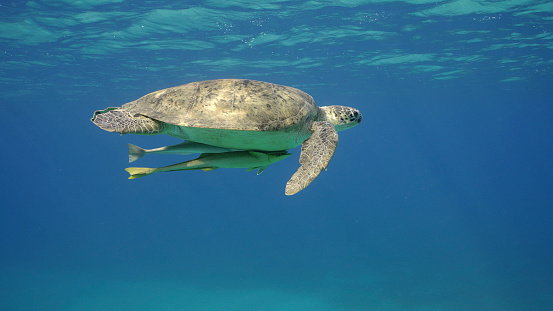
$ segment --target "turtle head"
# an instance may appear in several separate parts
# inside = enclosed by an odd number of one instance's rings
[[[334,106],[325,106],[319,108],[319,115],[318,120],[323,121],[327,121],[334,125],[335,129],[339,131],[345,130],[358,125],[362,121],[362,116],[358,109],[344,106],[332,105]]]

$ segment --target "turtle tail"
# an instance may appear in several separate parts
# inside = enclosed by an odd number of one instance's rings
[[[115,132],[123,134],[137,134],[150,135],[162,133],[164,127],[164,123],[160,122],[139,114],[135,114],[133,115],[129,112],[120,108],[114,107],[110,107],[103,110],[95,111],[91,121],[96,125],[102,129],[111,132]]]
[[[147,176],[156,172],[157,169],[155,168],[151,168],[133,167],[132,167],[124,169],[130,174],[130,177],[127,179],[135,179],[141,177]]]
[[[128,144],[128,151],[129,163],[131,163],[137,160],[145,155],[146,153],[144,149],[132,144]]]

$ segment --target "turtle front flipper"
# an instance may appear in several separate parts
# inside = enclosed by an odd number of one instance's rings
[[[285,195],[292,195],[300,191],[306,187],[319,175],[321,171],[327,167],[334,153],[338,143],[338,134],[334,127],[331,123],[324,121],[317,121],[312,123],[312,134],[302,145],[299,161],[301,165],[300,167],[286,184]]]
[[[164,123],[152,119],[139,114],[132,115],[131,113],[123,109],[115,107],[110,107],[103,110],[95,111],[91,121],[96,125],[102,129],[111,132],[115,132],[123,134],[141,134],[146,135],[157,134],[163,131]]]

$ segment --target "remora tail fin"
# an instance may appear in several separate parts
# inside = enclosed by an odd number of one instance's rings
[[[128,151],[129,163],[131,163],[137,160],[145,155],[146,153],[144,149],[132,144],[128,144]]]
[[[130,177],[127,179],[135,179],[141,177],[147,176],[151,174],[156,172],[156,168],[152,168],[134,167],[124,169],[130,174]]]

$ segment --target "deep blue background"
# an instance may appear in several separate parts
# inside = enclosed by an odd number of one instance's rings
[[[545,1],[525,2],[501,1],[483,5],[476,1],[410,1],[387,3],[364,1],[268,1],[261,5],[210,1],[187,5],[173,3],[79,2],[36,2],[3,4],[0,25],[0,125],[2,172],[0,176],[0,310],[549,310],[553,309],[553,117],[551,9]],[[144,179],[127,180],[126,142],[149,148],[178,143],[172,137],[119,135],[102,131],[89,122],[94,110],[120,105],[152,91],[198,80],[233,77],[250,78],[298,87],[312,95],[320,106],[336,104],[357,107],[363,114],[363,124],[340,134],[340,144],[329,167],[307,189],[290,198],[284,195],[284,185],[298,166],[299,147],[288,159],[272,165],[259,176],[242,170],[197,171],[157,174]],[[162,166],[182,161],[180,156],[156,155],[139,160],[140,166]],[[139,34],[140,25],[152,30]]]

